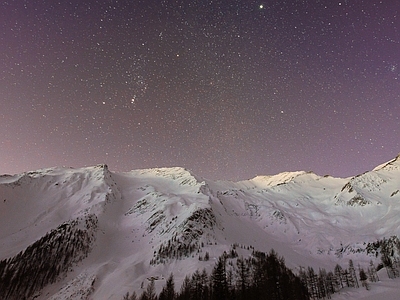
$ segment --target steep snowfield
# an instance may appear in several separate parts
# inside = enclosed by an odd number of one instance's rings
[[[88,256],[76,265],[56,282],[44,288],[35,299],[83,299],[90,294],[93,299],[120,299],[128,291],[139,290],[143,282],[146,287],[148,277],[155,277],[158,290],[165,282],[165,278],[173,271],[178,285],[183,278],[197,269],[212,268],[216,258],[224,251],[228,251],[233,244],[239,244],[239,254],[248,255],[247,245],[261,251],[268,251],[272,248],[285,257],[287,265],[294,269],[300,266],[324,267],[330,269],[338,262],[345,266],[350,258],[361,264],[366,264],[372,259],[376,259],[374,253],[368,256],[365,250],[367,243],[393,235],[400,235],[400,155],[393,160],[359,176],[344,179],[327,176],[322,177],[310,172],[287,172],[272,176],[259,176],[249,180],[237,182],[212,181],[201,178],[182,168],[165,168],[137,170],[126,173],[113,173],[104,165],[78,169],[52,168],[11,176],[0,176],[0,260],[12,257],[63,223],[96,215],[99,224],[95,229],[95,241]],[[210,255],[210,261],[199,260],[207,251]]]

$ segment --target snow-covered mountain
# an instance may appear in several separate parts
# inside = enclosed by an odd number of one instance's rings
[[[350,258],[361,264],[380,259],[371,243],[383,238],[400,234],[400,156],[365,173],[351,178],[322,177],[310,172],[287,172],[272,176],[260,176],[240,182],[214,181],[201,178],[182,168],[164,168],[137,170],[126,173],[111,172],[106,165],[78,169],[58,168],[44,169],[12,176],[4,175],[0,177],[0,276],[7,268],[22,278],[27,270],[36,273],[37,282],[32,282],[32,278],[23,278],[38,299],[85,299],[88,294],[94,299],[120,299],[128,291],[139,290],[149,277],[157,278],[156,285],[159,289],[172,271],[178,284],[184,277],[198,269],[211,268],[217,257],[235,245],[243,255],[249,254],[251,248],[267,252],[272,248],[285,258],[287,265],[295,270],[300,266],[326,267],[332,270],[337,262],[346,264]],[[202,259],[208,253],[210,260]]]

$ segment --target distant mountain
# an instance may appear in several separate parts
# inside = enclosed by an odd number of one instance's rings
[[[338,263],[346,264],[350,258],[362,265],[379,259],[379,248],[370,245],[380,239],[400,234],[400,156],[365,173],[351,178],[322,177],[310,172],[287,172],[272,176],[260,176],[240,182],[212,181],[199,177],[180,167],[137,170],[126,173],[111,172],[106,165],[78,169],[58,168],[44,169],[12,176],[4,175],[0,177],[0,272],[3,286],[8,287],[0,296],[30,294],[37,299],[85,299],[89,294],[94,299],[121,299],[126,292],[136,290],[140,293],[142,284],[150,277],[157,279],[156,286],[159,291],[167,276],[173,271],[178,286],[186,275],[203,268],[210,269],[221,254],[237,244],[241,255],[248,255],[252,249],[268,252],[272,248],[285,258],[287,265],[295,271],[300,266],[325,267],[331,269]],[[203,259],[207,252],[210,260]],[[14,284],[16,276],[20,283]]]

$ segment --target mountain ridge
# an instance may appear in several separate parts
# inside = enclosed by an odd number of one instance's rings
[[[36,291],[37,299],[74,299],[79,291],[93,296],[104,295],[109,299],[122,296],[128,290],[138,290],[147,277],[164,278],[173,270],[178,283],[187,275],[199,268],[211,268],[215,258],[235,244],[243,246],[242,255],[248,253],[248,247],[268,252],[272,247],[285,257],[287,263],[293,269],[307,265],[333,268],[335,264],[351,258],[363,264],[378,258],[366,252],[368,244],[382,238],[400,234],[400,222],[397,217],[400,210],[400,156],[363,174],[347,178],[335,178],[302,171],[282,173],[270,176],[257,176],[251,179],[236,182],[228,181],[214,181],[202,178],[182,167],[144,169],[121,173],[110,171],[106,164],[76,169],[55,167],[14,175],[0,176],[1,213],[0,224],[0,260],[10,259],[39,241],[48,234],[61,234],[66,226],[92,237],[84,245],[85,253],[72,261],[73,265],[64,265],[60,262],[60,269],[64,270],[55,281]],[[73,248],[65,239],[60,242],[69,252]],[[211,257],[210,261],[202,260],[206,252]]]

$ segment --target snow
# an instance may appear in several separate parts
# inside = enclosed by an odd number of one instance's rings
[[[368,291],[364,288],[345,288],[332,296],[332,300],[346,300],[351,299],[374,300],[378,299],[393,300],[399,300],[400,291],[399,286],[400,282],[400,278],[393,279],[389,279],[386,274],[386,270],[382,270],[377,274],[381,280],[377,282],[369,283],[370,287]]]
[[[272,248],[285,258],[287,265],[295,271],[301,266],[323,267],[331,271],[337,262],[346,267],[350,258],[362,266],[379,259],[364,252],[367,243],[393,235],[400,235],[400,159],[397,158],[366,173],[350,178],[322,177],[310,172],[287,172],[272,176],[258,176],[249,180],[237,182],[213,181],[198,177],[182,167],[135,170],[125,173],[111,172],[106,165],[76,169],[66,168],[51,168],[10,176],[0,176],[0,259],[12,257],[64,222],[95,213],[99,221],[95,245],[90,255],[76,266],[65,278],[45,288],[37,299],[76,299],[76,295],[88,293],[95,299],[100,295],[105,299],[117,299],[134,290],[140,293],[142,282],[145,287],[150,276],[156,277],[156,287],[159,291],[172,271],[178,286],[186,275],[203,268],[210,270],[218,256],[236,243],[267,252]],[[181,242],[203,244],[199,253],[195,251],[185,258],[168,260],[165,264],[150,264],[155,252],[175,237],[179,237]],[[371,285],[371,291],[347,289],[336,295],[334,299],[373,299],[374,295],[388,299],[398,291],[395,280],[384,279]],[[198,256],[210,252],[210,261],[199,261]],[[243,255],[248,255],[250,251],[241,249]]]

